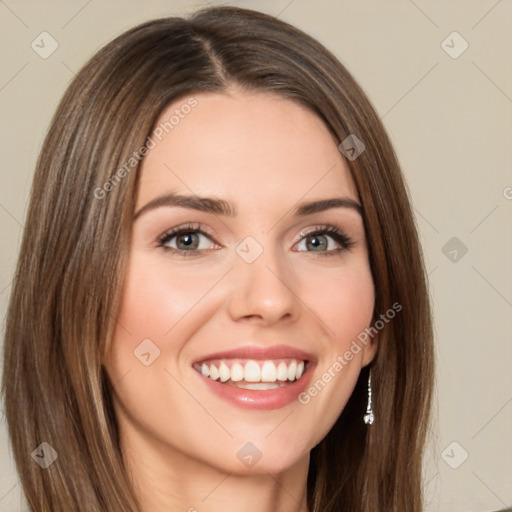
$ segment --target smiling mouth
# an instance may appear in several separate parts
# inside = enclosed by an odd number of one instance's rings
[[[218,359],[199,362],[194,364],[194,368],[206,378],[231,386],[243,389],[256,390],[268,390],[284,387],[300,379],[307,369],[308,361],[292,358],[283,358],[268,360],[240,359]]]

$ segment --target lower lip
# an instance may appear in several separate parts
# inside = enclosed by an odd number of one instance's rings
[[[201,380],[204,381],[211,391],[224,400],[236,406],[241,408],[261,410],[271,410],[281,408],[297,400],[299,394],[303,392],[310,382],[314,367],[313,363],[309,362],[307,369],[300,379],[282,387],[268,390],[250,390],[224,384],[203,376],[195,370]]]

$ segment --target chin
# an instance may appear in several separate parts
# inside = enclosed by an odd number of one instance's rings
[[[306,446],[298,446],[290,437],[288,442],[280,441],[278,445],[274,442],[269,442],[263,438],[252,437],[253,441],[233,441],[222,450],[224,460],[226,461],[226,465],[223,464],[219,469],[225,472],[241,475],[259,475],[278,474],[288,470],[294,466],[308,463],[310,449]],[[235,456],[225,457],[230,452]],[[249,435],[243,439],[252,439]],[[218,459],[218,455],[214,458]]]

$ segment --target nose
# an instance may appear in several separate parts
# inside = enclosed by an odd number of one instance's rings
[[[249,321],[258,323],[262,325],[271,325],[280,322],[293,322],[298,318],[301,304],[299,297],[298,280],[294,277],[292,269],[287,265],[283,255],[279,254],[277,250],[265,249],[261,255],[250,264],[237,254],[234,268],[230,275],[228,308],[231,318],[236,321]]]

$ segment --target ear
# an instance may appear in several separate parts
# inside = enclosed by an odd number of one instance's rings
[[[379,341],[379,334],[376,334],[368,340],[363,349],[363,354],[362,367],[364,367],[371,363],[375,357],[377,353]]]

